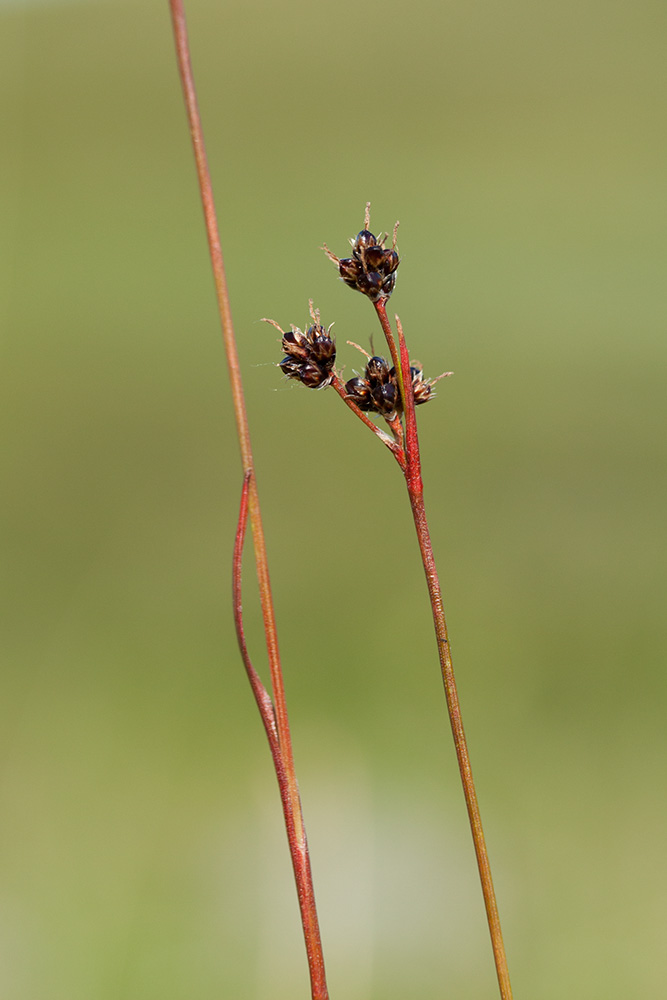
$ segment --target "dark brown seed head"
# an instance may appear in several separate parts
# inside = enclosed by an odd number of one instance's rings
[[[400,395],[394,369],[390,367],[386,359],[375,355],[369,359],[365,371],[365,380],[369,388],[372,404],[371,408],[385,417],[390,418],[400,406]]]
[[[392,418],[399,407],[400,396],[397,381],[393,370],[385,359],[378,356],[370,357],[365,369],[364,377],[357,377],[350,380],[346,383],[346,390],[349,397],[353,399],[360,409],[377,413],[388,419]]]
[[[327,329],[319,324],[319,313],[311,313],[316,321],[303,332],[295,327],[283,334],[282,345],[286,355],[278,365],[286,377],[295,379],[310,388],[320,388],[330,384],[333,377],[336,352],[335,342]]]
[[[387,235],[377,237],[365,227],[352,241],[353,257],[339,259],[325,247],[326,253],[338,266],[340,275],[347,285],[359,291],[375,302],[390,296],[395,286],[395,274],[400,261],[395,246],[395,230],[393,246],[388,250],[384,245]]]

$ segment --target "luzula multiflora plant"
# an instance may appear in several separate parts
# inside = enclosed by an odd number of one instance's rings
[[[376,237],[370,230],[370,212],[367,204],[363,229],[351,241],[352,257],[339,258],[324,245],[324,251],[337,268],[344,283],[370,300],[380,323],[390,358],[369,355],[350,340],[368,358],[364,370],[344,382],[336,369],[336,345],[329,329],[321,325],[319,313],[310,302],[311,325],[304,331],[295,326],[284,332],[274,320],[267,320],[281,332],[284,355],[278,366],[285,376],[313,389],[332,387],[355,414],[391,451],[404,476],[410,502],[429,593],[445,694],[480,877],[500,991],[502,1000],[510,1000],[512,995],[497,906],[458,698],[440,586],[426,516],[415,408],[433,399],[435,382],[452,373],[447,372],[435,379],[425,378],[421,366],[411,362],[399,317],[395,315],[396,335],[387,316],[386,305],[395,287],[400,260],[396,244],[397,224],[394,230],[391,246],[386,246],[388,234]],[[386,423],[389,434],[374,422],[378,417]]]
[[[378,239],[369,231],[370,221],[367,207],[364,228],[353,241],[352,257],[340,259],[324,248],[346,284],[364,294],[373,304],[389,349],[391,362],[380,357],[369,357],[363,373],[344,383],[335,368],[335,342],[311,305],[312,325],[303,332],[295,327],[281,334],[285,356],[279,364],[284,374],[312,388],[332,387],[356,415],[390,450],[404,474],[428,586],[447,702],[481,880],[502,1000],[512,999],[496,904],[460,712],[439,585],[425,514],[415,407],[433,397],[433,381],[425,379],[418,365],[411,365],[400,321],[396,316],[397,336],[392,332],[385,306],[394,288],[399,261],[395,229],[391,248],[385,246],[387,236]],[[233,564],[233,599],[235,623],[242,657],[265,729],[277,777],[296,885],[309,969],[312,1000],[329,1000],[304,822],[296,777],[253,455],[220,238],[190,56],[183,0],[169,0],[179,69],[192,143],[230,380],[243,472],[241,501]],[[248,520],[251,527],[269,666],[271,694],[253,667],[245,639],[241,594],[241,563]],[[389,434],[374,422],[378,416],[387,423]]]

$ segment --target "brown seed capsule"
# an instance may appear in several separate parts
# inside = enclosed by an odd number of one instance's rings
[[[422,369],[411,365],[410,369],[415,405],[419,405],[428,401],[431,397],[433,393],[432,383],[424,378]]]
[[[393,274],[388,275],[382,283],[381,289],[382,295],[388,298],[391,294],[395,286],[396,280],[396,273],[391,273]]]
[[[359,276],[364,274],[361,263],[357,260],[353,258],[346,258],[339,261],[339,272],[343,280],[352,288],[356,288]]]
[[[282,343],[283,350],[289,355],[294,358],[302,360],[306,360],[310,350],[309,336],[297,328],[294,328],[283,334]]]
[[[374,409],[374,404],[371,395],[370,387],[367,381],[360,377],[355,377],[346,382],[345,388],[347,396],[351,398],[362,411],[369,411]]]
[[[332,376],[331,372],[327,372],[317,365],[309,363],[305,363],[301,368],[299,376],[299,380],[305,385],[310,388],[321,388],[330,383]]]
[[[382,271],[385,263],[385,251],[383,247],[375,245],[369,247],[363,251],[360,257],[365,267],[369,271]]]
[[[382,270],[386,273],[392,273],[396,271],[400,262],[399,256],[395,249],[386,249],[384,252],[384,260]]]
[[[373,388],[386,384],[395,378],[395,374],[385,359],[379,356],[375,356],[370,358],[366,366],[365,373],[365,377],[372,389]]]
[[[398,407],[400,397],[396,381],[390,381],[385,384],[375,386],[371,391],[372,398],[376,411],[386,417],[392,416]]]
[[[352,244],[354,256],[360,258],[363,256],[363,252],[368,248],[376,246],[377,241],[374,234],[367,230],[361,230],[358,234]]]
[[[378,272],[361,273],[357,279],[355,287],[373,301],[377,301],[382,296],[383,278]]]
[[[286,377],[291,378],[300,379],[301,370],[303,363],[288,355],[283,358],[279,363],[278,366]]]
[[[309,360],[323,368],[331,370],[335,361],[336,352],[335,343],[326,330],[320,326],[310,328],[307,332],[311,341],[309,355]]]

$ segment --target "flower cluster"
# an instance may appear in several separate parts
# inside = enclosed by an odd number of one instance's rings
[[[346,383],[346,393],[362,411],[379,413],[388,418],[392,417],[400,404],[400,394],[395,371],[384,358],[376,356],[370,358],[366,366],[363,378],[358,376],[351,379]]]
[[[400,261],[395,245],[395,237],[391,248],[385,248],[384,244],[389,234],[377,237],[365,227],[351,242],[353,250],[352,257],[339,259],[325,247],[326,254],[338,266],[340,275],[346,284],[370,298],[373,302],[388,298],[394,289],[397,269]]]
[[[346,383],[346,393],[362,411],[378,413],[390,420],[396,413],[402,411],[402,404],[396,371],[384,358],[376,356],[369,359],[363,377],[358,376],[351,379]],[[433,381],[424,378],[422,368],[411,365],[410,372],[414,396],[415,406],[428,402],[433,393]]]
[[[419,405],[425,403],[435,395],[433,388],[434,384],[442,378],[451,375],[451,372],[446,372],[434,379],[424,378],[423,371],[420,367],[413,365],[410,368],[410,372],[413,392],[415,405]]]
[[[297,379],[309,388],[321,388],[329,385],[333,378],[336,353],[335,341],[330,335],[330,331],[320,325],[318,315],[314,323],[303,332],[298,327],[292,326],[290,330],[282,333],[282,347],[286,355],[278,365],[286,377]]]

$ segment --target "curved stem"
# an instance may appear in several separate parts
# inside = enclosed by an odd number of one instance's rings
[[[287,831],[298,894],[310,973],[312,1000],[328,1000],[322,946],[314,897],[307,844],[295,771],[278,644],[267,557],[245,404],[224,265],[209,171],[190,58],[186,21],[182,0],[170,0],[170,5],[179,71],[182,83],[195,160],[229,373],[244,475],[244,494],[250,516],[266,643],[270,669],[279,755],[284,773]],[[280,785],[281,775],[277,768]]]
[[[249,470],[244,476],[240,509],[233,556],[232,591],[233,612],[238,644],[246,671],[265,729],[281,790],[286,781],[275,719],[274,707],[268,692],[251,662],[247,647],[243,622],[242,601],[242,560],[247,524],[250,481],[253,475]]]
[[[313,941],[319,941],[319,933],[308,850],[304,840],[304,850],[298,850],[296,826],[289,781],[285,766],[276,726],[274,706],[266,689],[250,660],[244,630],[242,606],[242,558],[247,526],[249,490],[252,473],[247,471],[244,478],[238,523],[234,548],[232,586],[234,618],[238,642],[242,658],[266,733],[276,773],[287,834],[292,853],[293,864],[298,890],[309,961],[318,969],[317,951],[313,949]],[[316,992],[312,995],[326,997],[326,993]],[[321,972],[323,977],[324,968],[322,963]]]

